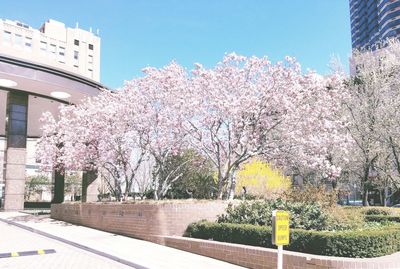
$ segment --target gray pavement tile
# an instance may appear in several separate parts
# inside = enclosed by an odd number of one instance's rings
[[[175,269],[180,268],[201,269],[205,268],[222,269],[239,269],[244,267],[238,266],[214,259],[180,250],[137,239],[113,234],[81,226],[74,225],[60,221],[56,221],[42,216],[38,217],[27,216],[26,214],[0,212],[0,219],[7,220],[11,220],[18,225],[22,225],[36,231],[45,232],[50,235],[71,242],[80,246],[87,247],[107,255],[130,262],[137,265],[151,269]],[[71,260],[62,260],[68,266],[72,266]],[[96,268],[95,267],[63,267],[61,268]],[[115,268],[113,267],[103,267],[106,268]]]

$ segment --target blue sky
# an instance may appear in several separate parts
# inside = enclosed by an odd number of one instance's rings
[[[348,68],[348,58],[351,52],[351,42],[348,0],[83,0],[58,1],[54,0],[1,0],[0,17],[24,22],[35,28],[39,28],[46,19],[58,20],[73,28],[78,21],[80,27],[87,30],[91,27],[100,29],[101,45],[101,82],[112,89],[122,86],[124,80],[128,80],[141,75],[141,69],[146,66],[161,67],[174,60],[191,70],[195,61],[209,67],[214,66],[228,52],[234,52],[248,56],[267,56],[273,61],[281,60],[286,55],[295,56],[305,68],[310,68],[324,74],[329,72],[328,64],[332,55],[339,56],[343,64]]]

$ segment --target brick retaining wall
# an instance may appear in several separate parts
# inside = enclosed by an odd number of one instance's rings
[[[189,224],[204,219],[212,221],[215,220],[217,215],[223,213],[229,202],[221,201],[196,201],[174,202],[165,201],[167,202],[142,202],[127,204],[75,203],[52,204],[51,209],[51,218],[102,230],[152,241],[154,236],[165,235],[171,236],[176,235],[182,236],[184,232]]]
[[[221,201],[196,201],[168,202],[141,202],[130,204],[72,203],[51,204],[51,218],[89,227],[151,241],[168,246],[195,253],[254,269],[276,269],[276,250],[272,249],[197,239],[180,237],[190,223],[204,219],[214,221],[217,215],[223,213],[229,203]],[[321,256],[288,251],[284,251],[284,269],[400,269],[400,252],[391,255],[378,258],[369,258],[363,259]]]
[[[163,236],[164,245],[210,257],[225,261],[252,269],[276,269],[277,254],[275,249],[250,246],[228,243],[198,239],[181,237]],[[283,269],[400,269],[400,252],[390,255],[377,258],[363,258],[365,259],[352,258],[334,257],[315,255],[289,251],[284,251],[283,264]]]

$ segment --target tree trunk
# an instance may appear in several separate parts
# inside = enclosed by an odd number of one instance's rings
[[[233,200],[234,198],[235,191],[236,187],[236,174],[234,170],[233,170],[231,174],[231,183],[230,187],[229,194],[228,193],[229,200]]]
[[[362,194],[362,202],[363,206],[369,206],[368,199],[368,189],[364,188],[363,187]]]
[[[362,191],[362,202],[363,206],[369,206],[368,199],[368,184],[369,174],[370,162],[367,161],[366,163],[367,163],[364,171],[364,175],[362,179],[361,185]]]
[[[159,200],[158,191],[156,190],[154,190],[154,200]]]
[[[223,191],[222,190],[218,190],[217,197],[218,200],[222,200],[223,198]]]
[[[386,207],[387,207],[387,195],[388,197],[387,191],[387,187],[386,185],[383,191],[383,206]]]
[[[337,188],[337,181],[338,180],[332,179],[331,183],[332,187],[332,188],[335,192]]]
[[[218,183],[217,198],[218,200],[222,200],[223,198],[224,190],[223,192],[224,188],[224,181],[225,181],[223,177],[219,173],[218,179]]]
[[[128,199],[129,193],[127,192],[125,192],[123,196],[123,201],[127,201]]]
[[[56,169],[54,172],[54,195],[52,200],[51,203],[63,203],[64,201],[64,197],[65,177],[65,172],[63,169],[60,171]]]
[[[154,200],[159,200],[159,196],[158,192],[159,186],[159,179],[157,176],[154,183],[154,192],[153,196]]]

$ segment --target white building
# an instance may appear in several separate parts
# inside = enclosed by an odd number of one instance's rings
[[[100,38],[91,32],[76,28],[66,28],[63,23],[52,20],[47,21],[39,30],[18,22],[0,19],[0,169],[0,209],[11,210],[21,210],[24,206],[25,179],[39,168],[35,158],[35,149],[36,143],[41,134],[41,125],[39,120],[43,112],[48,111],[57,116],[60,105],[76,104],[82,101],[85,97],[96,95],[106,88],[99,83],[100,77]]]
[[[66,71],[78,74],[85,77],[99,82],[100,78],[100,38],[91,32],[76,28],[66,28],[63,23],[53,20],[49,20],[42,25],[39,29],[35,29],[25,24],[15,21],[3,19],[0,22],[0,53],[17,58],[29,60],[29,61],[62,69]]]

